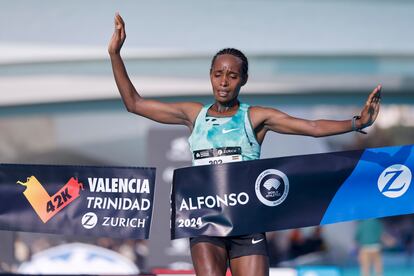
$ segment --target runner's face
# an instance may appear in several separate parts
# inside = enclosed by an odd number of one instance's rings
[[[210,77],[214,96],[216,101],[220,103],[228,103],[237,98],[241,87],[245,84],[243,83],[242,68],[242,63],[241,59],[232,55],[226,54],[221,55],[217,56],[210,73]]]

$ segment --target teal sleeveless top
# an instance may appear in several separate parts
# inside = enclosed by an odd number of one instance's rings
[[[202,108],[197,117],[195,123],[192,133],[189,138],[190,149],[193,156],[193,165],[199,165],[216,164],[239,161],[259,159],[261,147],[257,140],[250,121],[248,109],[250,105],[240,103],[238,110],[232,117],[215,117],[207,115],[208,110],[212,105],[206,105]]]

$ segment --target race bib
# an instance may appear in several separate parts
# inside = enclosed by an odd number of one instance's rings
[[[203,165],[220,164],[234,162],[242,161],[242,154],[241,147],[223,147],[221,148],[207,149],[194,151],[194,165],[198,166]]]

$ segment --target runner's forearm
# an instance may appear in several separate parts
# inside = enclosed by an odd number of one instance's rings
[[[114,76],[119,92],[126,107],[128,111],[132,112],[134,109],[136,101],[143,99],[141,97],[133,85],[129,77],[123,61],[120,54],[110,54],[111,63]]]
[[[312,136],[317,137],[321,137],[334,135],[341,134],[353,131],[355,130],[352,127],[352,120],[335,121],[333,120],[317,120],[315,121],[311,121],[311,124],[315,125],[314,126],[314,130]],[[357,127],[359,127],[359,123],[357,119],[356,126]]]

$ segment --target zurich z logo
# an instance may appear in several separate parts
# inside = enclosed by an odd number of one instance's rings
[[[412,176],[411,172],[409,168],[403,165],[399,164],[395,164],[385,169],[381,174],[378,179],[378,188],[381,193],[385,196],[391,198],[396,198],[402,196],[408,189],[411,183]]]

